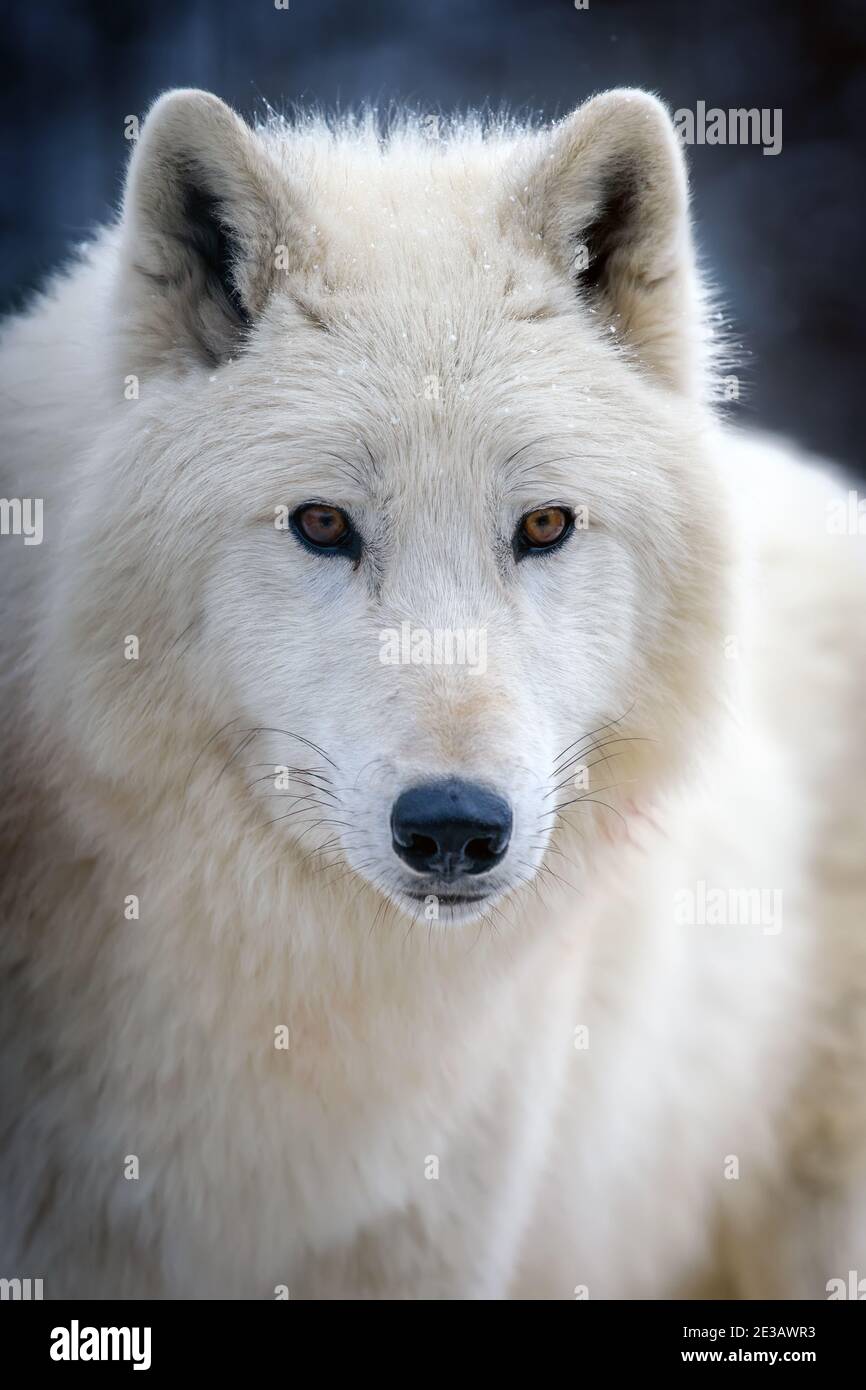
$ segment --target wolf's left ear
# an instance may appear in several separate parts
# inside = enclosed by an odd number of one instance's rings
[[[175,90],[161,97],[148,114],[130,164],[123,204],[120,295],[126,322],[141,350],[159,358],[179,355],[214,363],[239,347],[282,272],[303,261],[309,221],[262,139],[216,96],[198,90]]]
[[[562,122],[531,155],[529,168],[516,172],[511,206],[520,205],[530,237],[541,245],[600,319],[649,371],[674,388],[693,395],[702,391],[704,333],[700,291],[691,242],[686,171],[682,151],[665,106],[644,91],[625,89],[594,97]]]

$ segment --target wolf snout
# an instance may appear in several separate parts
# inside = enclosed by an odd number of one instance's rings
[[[505,855],[510,840],[513,820],[511,807],[504,798],[480,785],[457,779],[449,779],[410,787],[395,800],[391,816],[392,844],[397,855],[415,871],[451,879],[467,874],[481,874],[497,865]]]

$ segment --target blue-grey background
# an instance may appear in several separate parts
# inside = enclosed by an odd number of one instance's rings
[[[647,86],[678,107],[781,107],[783,114],[783,152],[768,158],[756,147],[705,146],[691,151],[699,245],[724,298],[735,333],[747,350],[742,373],[748,398],[736,408],[743,419],[778,428],[863,470],[866,207],[866,0],[592,0],[583,12],[570,0],[290,0],[287,11],[263,0],[3,0],[0,72],[0,308],[12,308],[117,201],[129,146],[123,136],[125,116],[143,113],[159,91],[178,84],[211,88],[246,114],[304,99],[332,106],[407,98],[425,110],[503,103],[557,117],[595,90],[625,83]]]

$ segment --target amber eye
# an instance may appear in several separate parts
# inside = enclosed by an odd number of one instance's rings
[[[349,527],[347,519],[344,514],[334,507],[309,505],[300,509],[297,514],[297,525],[307,540],[316,545],[323,546],[330,546],[339,542],[348,531]]]
[[[347,515],[340,509],[326,504],[308,503],[298,508],[292,515],[291,520],[296,533],[307,545],[325,551],[352,552],[356,549],[355,542],[358,538]]]
[[[570,532],[573,522],[573,515],[568,509],[557,506],[550,506],[533,511],[525,515],[519,524],[516,539],[518,552],[549,549],[563,540]]]

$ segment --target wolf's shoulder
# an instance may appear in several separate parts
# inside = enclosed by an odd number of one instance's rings
[[[805,452],[783,439],[763,433],[727,433],[721,439],[720,464],[729,499],[730,517],[741,557],[747,557],[767,585],[766,598],[784,593],[810,607],[835,598],[835,604],[856,603],[862,608],[866,575],[866,492],[841,465]]]
[[[75,254],[19,312],[7,318],[0,328],[0,427],[3,433],[2,488],[15,494],[48,496],[59,478],[68,475],[73,461],[91,446],[108,411],[111,389],[111,349],[108,326],[116,253],[116,232],[105,228]]]
[[[863,709],[866,705],[866,630],[862,619],[866,602],[866,510],[862,487],[839,466],[804,453],[784,441],[763,435],[745,435],[726,440],[723,468],[729,489],[740,616],[751,675],[767,728],[786,743],[816,803],[822,804],[829,818],[844,818],[849,829],[866,835],[866,815],[860,791],[866,767],[862,736]]]

